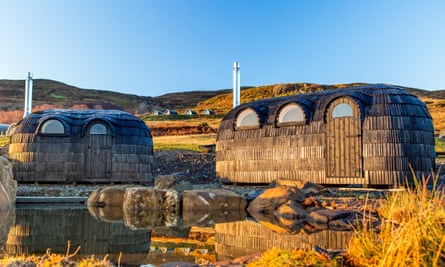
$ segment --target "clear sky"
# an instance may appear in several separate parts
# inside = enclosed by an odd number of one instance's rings
[[[52,79],[82,88],[112,90],[146,96],[157,96],[172,92],[232,88],[232,63],[239,60],[241,68],[241,86],[249,86],[294,82],[303,82],[327,84],[355,82],[388,83],[430,90],[445,89],[445,0],[219,0],[0,0],[0,79],[24,79],[28,71],[33,72],[35,78]]]

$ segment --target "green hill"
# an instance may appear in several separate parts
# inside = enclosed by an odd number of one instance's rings
[[[119,109],[138,114],[151,114],[153,110],[175,109],[181,114],[187,109],[194,109],[198,112],[205,109],[211,109],[221,116],[232,108],[232,90],[228,89],[171,93],[156,97],[142,96],[119,93],[105,90],[83,89],[60,82],[46,79],[35,79],[33,86],[33,109],[58,108],[88,108]],[[319,91],[335,88],[341,88],[356,85],[363,85],[363,83],[324,85],[307,83],[282,83],[255,87],[241,87],[241,103],[267,98]],[[19,120],[23,114],[24,100],[24,80],[0,80],[0,123],[9,123]],[[445,115],[442,115],[442,111],[445,106],[445,90],[430,91],[412,88],[405,88],[419,97],[427,104],[434,121],[436,129],[445,129]],[[175,120],[185,119],[183,115]]]

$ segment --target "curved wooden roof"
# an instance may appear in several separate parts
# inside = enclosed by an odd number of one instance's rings
[[[99,121],[109,125],[112,136],[135,136],[152,137],[150,131],[143,121],[133,115],[123,111],[117,110],[78,110],[56,109],[49,109],[46,110],[35,112],[20,121],[15,125],[10,133],[11,135],[21,133],[37,134],[42,123],[50,119],[56,119],[63,123],[67,131],[67,135],[84,135],[86,127],[93,121]]]
[[[359,105],[362,118],[373,116],[403,116],[422,117],[432,119],[425,104],[414,95],[408,92],[403,87],[383,84],[371,84],[373,85],[358,86],[328,90],[317,92],[260,100],[243,104],[233,109],[224,117],[223,121],[234,121],[238,113],[246,108],[250,108],[254,109],[259,117],[262,126],[274,124],[280,108],[290,103],[295,103],[301,106],[305,113],[308,125],[312,121],[316,121],[325,120],[325,115],[326,109],[331,102],[340,97],[350,97]],[[226,123],[221,123],[222,128],[231,127]]]

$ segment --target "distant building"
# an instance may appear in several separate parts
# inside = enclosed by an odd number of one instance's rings
[[[212,110],[210,109],[206,109],[202,111],[201,114],[204,115],[213,115],[216,113]]]
[[[168,109],[167,109],[162,113],[165,115],[178,115],[178,112],[174,110]]]
[[[185,112],[185,115],[197,115],[197,112],[195,110],[189,109]]]

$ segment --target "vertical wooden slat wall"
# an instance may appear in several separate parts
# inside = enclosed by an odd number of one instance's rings
[[[49,247],[53,253],[65,253],[67,249],[68,241],[71,241],[71,249],[73,250],[80,246],[79,254],[92,255],[118,254],[121,252],[125,254],[148,253],[151,242],[151,230],[131,230],[123,224],[113,223],[107,223],[97,220],[90,215],[87,210],[82,208],[62,209],[53,208],[49,209],[39,209],[33,208],[21,208],[16,210],[16,219],[14,225],[11,226],[9,232],[4,248],[4,252],[8,255],[38,254],[45,253]]]
[[[227,223],[215,224],[215,250],[217,254],[218,260],[227,260],[259,252],[263,252],[272,248],[287,249],[294,249],[313,250],[314,246],[318,246],[327,249],[341,250],[346,247],[352,235],[352,231],[341,231],[327,230],[309,234],[285,234],[273,232],[255,221],[240,221]]]
[[[435,155],[434,144],[434,131],[431,117],[424,103],[401,87],[378,84],[374,85],[359,86],[250,102],[239,106],[227,114],[222,121],[217,133],[216,156],[216,175],[224,182],[251,183],[267,183],[280,178],[302,180],[323,184],[348,184],[393,185],[412,181],[410,166],[417,175],[430,173],[434,166]],[[277,121],[281,109],[290,103],[299,105],[305,113],[304,123],[279,125]],[[247,108],[255,109],[260,120],[258,127],[241,128],[236,126],[237,114]],[[333,108],[342,103],[348,104],[353,110],[352,116],[332,118]]]
[[[47,110],[34,113],[21,121],[12,129],[9,151],[9,156],[12,161],[15,178],[18,182],[58,182],[62,183],[83,182],[102,182],[106,183],[113,182],[138,182],[146,184],[152,183],[153,147],[152,138],[149,130],[143,121],[126,112],[111,110]],[[54,135],[43,135],[39,133],[39,127],[49,118],[63,121],[66,127],[66,134],[58,136]],[[96,122],[104,124],[109,128],[106,135],[89,135],[89,126]]]

